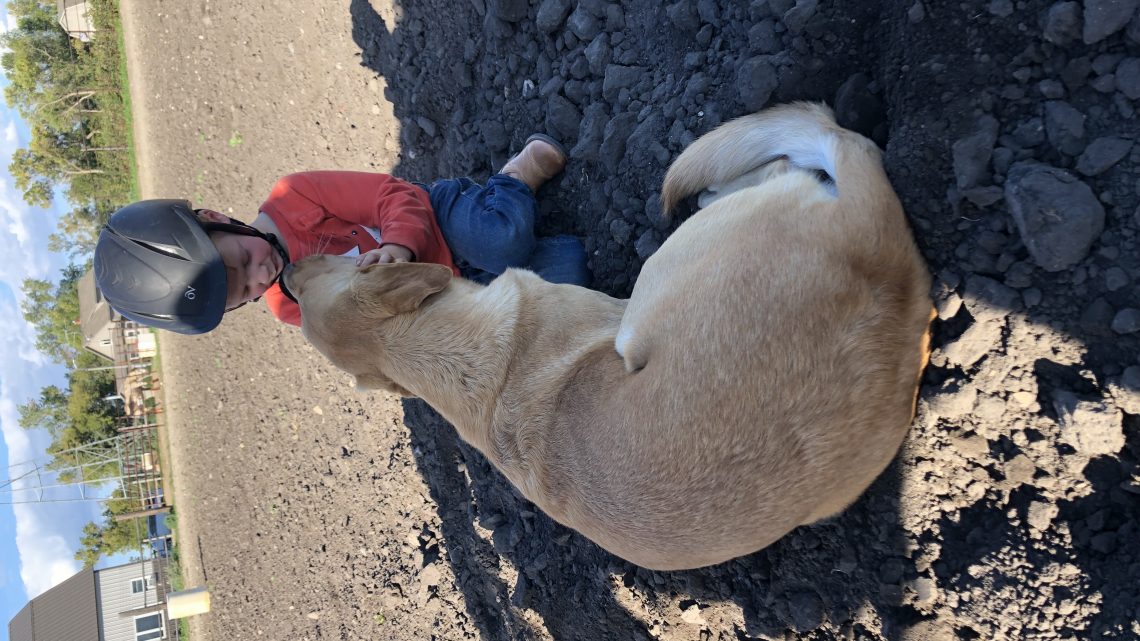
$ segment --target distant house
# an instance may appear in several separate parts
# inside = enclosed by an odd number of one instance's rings
[[[58,16],[59,23],[68,35],[83,42],[90,42],[95,32],[94,23],[90,15],[90,5],[88,0],[57,0]]]
[[[105,300],[96,286],[93,270],[88,270],[77,283],[77,292],[81,315],[80,326],[86,349],[102,356],[111,361],[115,360],[112,331],[117,314]]]
[[[163,572],[149,560],[145,560],[98,570],[85,568],[69,579],[29,601],[10,622],[8,627],[9,641],[145,641],[176,638],[176,623],[167,620],[165,607],[166,579]]]
[[[77,292],[80,311],[80,327],[84,348],[113,362],[116,388],[130,410],[140,407],[144,399],[142,379],[148,370],[149,363],[157,353],[157,345],[154,333],[151,329],[124,318],[113,309],[102,296],[96,285],[93,270],[89,270],[77,281]]]

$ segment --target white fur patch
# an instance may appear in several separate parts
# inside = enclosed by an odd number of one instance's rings
[[[633,328],[626,324],[622,324],[615,339],[615,348],[619,355],[624,359],[626,358],[625,350],[626,348],[634,338],[634,332]]]

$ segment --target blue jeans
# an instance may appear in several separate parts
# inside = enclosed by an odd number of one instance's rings
[[[568,235],[540,238],[535,237],[536,200],[529,187],[515,178],[501,174],[494,174],[483,187],[468,178],[444,179],[425,186],[443,235],[455,258],[475,269],[477,273],[467,275],[474,280],[486,283],[510,267],[521,267],[533,271],[549,282],[587,286],[590,279],[585,248],[578,238]]]

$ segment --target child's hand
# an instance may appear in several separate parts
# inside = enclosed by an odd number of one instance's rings
[[[410,249],[397,244],[385,244],[377,249],[371,250],[359,256],[357,262],[358,269],[362,269],[372,264],[385,263],[400,263],[412,261],[413,255]]]

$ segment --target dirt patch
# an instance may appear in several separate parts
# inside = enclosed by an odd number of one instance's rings
[[[1133,2],[841,2],[778,0],[688,2],[527,0],[307,3],[304,9],[256,0],[122,2],[138,23],[131,38],[146,90],[135,103],[147,111],[145,196],[183,195],[249,220],[277,176],[319,167],[382,170],[416,180],[465,174],[484,179],[535,130],[556,134],[574,150],[566,174],[541,192],[540,231],[577,233],[587,239],[596,289],[627,295],[643,262],[673,230],[660,221],[656,191],[668,162],[690,141],[722,121],[770,102],[819,98],[835,105],[841,121],[884,144],[886,165],[937,279],[936,351],[924,381],[918,419],[897,461],[862,500],[836,519],[796,531],[762,552],[709,569],[672,573],[646,572],[617,559],[540,514],[424,404],[358,394],[290,328],[275,323],[263,308],[242,309],[208,337],[162,337],[176,452],[176,492],[196,563],[190,573],[214,594],[214,612],[198,620],[203,638],[784,639],[1136,638],[1140,440],[1140,261],[1135,100],[1140,99],[1140,22]]]

